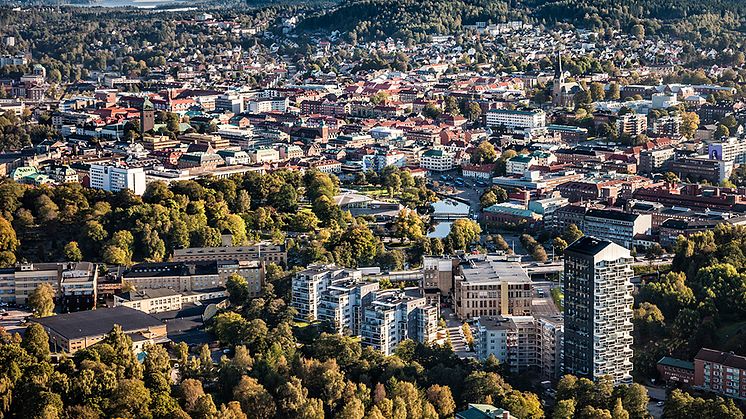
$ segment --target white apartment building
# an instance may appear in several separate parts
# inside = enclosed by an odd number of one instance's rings
[[[420,167],[427,170],[438,172],[452,170],[455,166],[455,154],[441,149],[432,149],[423,153],[420,159]]]
[[[633,260],[628,250],[610,241],[584,236],[565,249],[564,280],[564,372],[595,380],[606,375],[611,376],[615,383],[632,383],[632,348],[633,286],[630,281],[633,275],[631,264]]]
[[[476,319],[475,348],[478,358],[484,362],[490,355],[494,356],[502,363],[506,364],[512,373],[520,373],[531,370],[539,372],[542,378],[555,379],[561,377],[563,332],[563,322],[561,314],[552,316],[511,316],[481,317]]]
[[[143,168],[131,168],[123,166],[107,164],[91,164],[89,171],[89,177],[90,187],[96,189],[100,189],[115,193],[125,189],[130,189],[135,195],[142,195],[145,191],[146,187],[145,172]]]
[[[595,209],[591,209],[586,212],[583,223],[583,231],[588,235],[611,241],[630,250],[633,245],[635,236],[649,234],[652,228],[652,214],[632,214],[619,211]]]
[[[322,321],[328,321],[339,334],[360,335],[363,315],[363,307],[370,304],[379,288],[379,283],[374,281],[363,281],[359,278],[353,277],[333,281],[321,294],[318,309],[318,319]]]
[[[398,344],[407,339],[411,339],[423,343],[429,343],[436,340],[438,316],[438,308],[428,304],[424,296],[420,296],[418,290],[404,291],[398,290],[380,292],[372,303],[364,308],[363,321],[361,331],[361,343],[366,346],[370,346],[386,355],[393,354]]]
[[[269,163],[274,162],[281,161],[280,155],[279,151],[275,149],[270,147],[260,148],[253,150],[248,153],[252,163]]]
[[[617,118],[616,127],[619,135],[627,135],[631,137],[634,137],[641,134],[645,134],[647,129],[647,116],[635,113],[627,113]]]
[[[292,289],[291,306],[297,310],[296,319],[304,321],[314,321],[319,320],[319,308],[321,301],[322,293],[335,281],[347,280],[354,281],[359,281],[362,277],[362,272],[354,270],[339,268],[332,265],[317,265],[300,272],[293,277],[292,284]]]
[[[524,109],[520,110],[498,109],[491,109],[486,114],[486,126],[493,128],[503,127],[510,130],[531,129],[540,128],[546,126],[546,114],[543,110],[537,109]]]
[[[270,98],[257,98],[248,101],[247,110],[252,113],[282,112],[282,113],[286,112],[290,100],[286,97],[272,97]]]
[[[377,269],[355,270],[339,268],[333,265],[318,265],[300,272],[293,278],[291,304],[297,311],[296,319],[304,321],[327,321],[337,333],[360,336],[363,345],[370,346],[388,355],[392,354],[398,344],[406,338],[428,343],[436,339],[438,316],[438,308],[429,304],[419,289],[379,291],[379,281],[374,280],[364,281],[364,273],[377,272]]]

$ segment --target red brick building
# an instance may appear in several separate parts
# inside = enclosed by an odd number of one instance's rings
[[[695,357],[694,364],[694,383],[696,387],[704,390],[713,392],[728,397],[739,399],[746,400],[746,357],[737,355],[732,352],[723,352],[710,349],[702,348]]]

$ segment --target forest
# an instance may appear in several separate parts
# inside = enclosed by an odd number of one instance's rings
[[[515,20],[548,26],[558,24],[584,29],[596,30],[609,28],[631,33],[636,25],[640,25],[646,35],[674,35],[697,43],[698,47],[733,48],[743,44],[744,26],[746,18],[746,4],[737,0],[674,1],[638,0],[619,2],[607,0],[589,2],[580,0],[514,0],[506,1],[484,0],[461,0],[457,1],[437,0],[414,1],[376,0],[349,0],[342,2],[337,8],[322,11],[304,20],[299,27],[303,29],[341,30],[352,34],[351,39],[413,38],[417,42],[435,34],[455,34],[462,30],[464,24],[472,24],[478,21],[504,22]]]

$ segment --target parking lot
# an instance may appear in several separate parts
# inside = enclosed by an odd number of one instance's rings
[[[18,332],[22,333],[26,326],[24,320],[32,314],[29,311],[5,307],[7,308],[0,308],[0,315],[0,326],[10,333]]]

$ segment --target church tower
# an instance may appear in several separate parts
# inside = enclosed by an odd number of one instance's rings
[[[563,106],[563,86],[565,81],[563,72],[562,67],[561,54],[558,50],[557,57],[557,63],[555,67],[555,71],[552,90],[552,104],[555,106]]]
[[[152,130],[154,127],[155,120],[154,113],[154,107],[151,101],[146,97],[143,103],[141,111],[140,119],[140,123],[141,133],[145,133]]]

